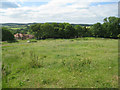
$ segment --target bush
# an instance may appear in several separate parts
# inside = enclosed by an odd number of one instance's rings
[[[119,34],[117,36],[120,40],[120,34]]]
[[[15,41],[14,36],[6,27],[2,27],[2,41],[9,41],[7,42]]]

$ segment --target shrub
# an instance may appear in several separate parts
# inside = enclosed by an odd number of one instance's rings
[[[120,34],[119,34],[117,36],[120,40]]]

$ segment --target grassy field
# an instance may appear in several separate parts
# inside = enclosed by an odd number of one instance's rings
[[[3,73],[3,77],[2,84],[3,88],[56,88],[107,88],[117,88],[118,86],[118,40],[116,39],[104,39],[96,38],[98,39],[90,38],[79,38],[77,39],[56,39],[39,40],[36,42],[27,43],[26,40],[21,41],[14,43],[3,43],[2,46],[2,58],[3,66],[2,64]]]
[[[22,29],[26,29],[26,27],[22,28],[24,27],[20,27],[18,28],[11,28],[9,29],[17,30]]]

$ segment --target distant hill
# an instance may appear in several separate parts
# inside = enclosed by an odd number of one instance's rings
[[[94,24],[70,24],[74,26],[76,25],[87,26],[92,26]]]
[[[4,26],[10,26],[23,25],[27,25],[38,24],[36,23],[0,23],[0,27],[1,25]],[[76,25],[87,26],[91,26],[93,24],[70,24],[74,26]],[[55,22],[47,22],[51,24]],[[42,24],[43,24],[43,23],[42,22]],[[59,23],[58,22],[58,24],[59,24]]]
[[[15,23],[1,23],[0,25],[5,26],[9,26],[20,25],[27,25],[27,24]]]
[[[70,24],[74,26],[76,25],[87,26],[92,26],[94,24]],[[55,22],[48,22],[46,23],[52,24],[53,23],[57,23]],[[58,22],[57,24],[59,24]]]

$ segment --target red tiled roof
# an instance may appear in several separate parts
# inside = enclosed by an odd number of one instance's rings
[[[34,38],[34,35],[24,34],[20,34],[22,33],[18,34],[18,33],[14,35],[14,37],[19,38],[24,38],[22,37],[27,38]]]

